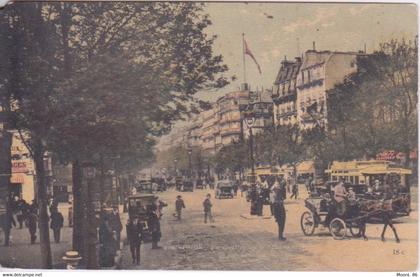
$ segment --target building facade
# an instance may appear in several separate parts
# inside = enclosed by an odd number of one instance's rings
[[[220,143],[216,145],[218,150],[225,145],[235,142],[239,141],[242,137],[243,133],[242,127],[242,123],[241,110],[249,104],[249,99],[250,93],[247,89],[245,90],[230,92],[225,95],[217,100],[216,104],[218,108],[218,112],[220,133]]]
[[[247,113],[251,113],[253,117],[252,131],[254,135],[262,132],[265,130],[274,126],[273,102],[271,98],[272,92],[267,90],[263,91],[256,91],[250,93],[250,101],[243,112]],[[245,116],[242,116],[243,120],[242,122],[243,132],[244,137],[247,138],[249,137],[249,129]]]
[[[295,61],[283,60],[281,63],[280,69],[275,80],[273,88],[272,100],[274,104],[273,110],[274,116],[274,122],[275,126],[289,124],[293,124],[297,123],[297,108],[296,104],[297,94],[297,84],[296,80],[299,73],[302,62],[300,57],[296,57]]]
[[[301,129],[305,129],[312,128],[318,124],[322,126],[326,127],[327,123],[327,91],[331,89],[336,85],[344,81],[345,77],[357,70],[356,65],[356,57],[364,53],[348,52],[340,52],[324,51],[308,50],[305,54],[297,79],[297,96],[296,100],[297,112],[297,119]]]
[[[34,199],[36,195],[35,184],[35,172],[34,163],[31,157],[28,149],[22,141],[18,132],[13,132],[11,150],[11,154],[12,174],[10,180],[10,191],[13,195],[18,196],[22,199],[29,203]]]
[[[204,151],[213,154],[215,153],[216,145],[216,137],[218,126],[218,121],[217,110],[214,106],[211,110],[203,111],[200,115],[202,121],[201,134],[201,146]]]

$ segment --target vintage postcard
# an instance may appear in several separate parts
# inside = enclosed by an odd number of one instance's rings
[[[37,269],[81,270],[85,269],[166,270],[317,271],[416,272],[418,262],[418,7],[409,3],[178,2],[61,2],[1,1],[0,23],[0,270]]]

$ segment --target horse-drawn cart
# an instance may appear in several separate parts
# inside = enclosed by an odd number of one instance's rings
[[[366,223],[370,223],[379,220],[385,225],[381,236],[383,240],[385,231],[388,225],[392,228],[397,242],[399,242],[398,236],[392,222],[392,218],[396,216],[393,208],[395,199],[365,199],[361,198],[356,200],[348,201],[344,213],[341,213],[336,204],[329,196],[322,196],[320,197],[311,197],[305,200],[305,205],[308,210],[302,213],[301,220],[301,228],[304,235],[309,236],[313,235],[315,231],[320,225],[328,229],[334,239],[345,239],[348,229],[353,237],[362,237],[367,240],[365,233],[366,229]]]

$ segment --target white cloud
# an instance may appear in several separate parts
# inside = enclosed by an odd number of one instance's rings
[[[333,16],[334,18],[337,14],[338,10],[337,8],[318,8],[315,12],[313,17],[311,18],[298,20],[287,25],[282,28],[283,30],[284,31],[288,33],[292,33],[301,28],[313,27],[319,25],[323,27],[326,27],[334,25]]]

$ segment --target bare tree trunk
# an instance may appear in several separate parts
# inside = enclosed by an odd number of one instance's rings
[[[80,163],[77,159],[72,162],[72,170],[73,192],[73,225],[72,244],[72,248],[82,254],[83,249],[84,241],[83,243],[84,238],[83,233],[84,203],[82,180],[82,173]]]
[[[41,254],[41,259],[42,263],[41,267],[45,269],[52,269],[52,258],[50,242],[49,233],[49,217],[47,211],[48,200],[47,197],[46,183],[44,163],[44,148],[40,139],[35,139],[33,147],[33,152],[35,165],[36,175],[37,197],[38,204],[39,210],[39,231]]]
[[[84,227],[84,233],[85,237],[84,246],[84,251],[86,267],[88,269],[97,269],[99,268],[97,252],[97,225],[94,207],[93,203],[95,199],[94,194],[95,196],[95,188],[94,179],[87,179],[86,181],[85,192],[87,196],[86,207],[85,219],[86,221]]]

